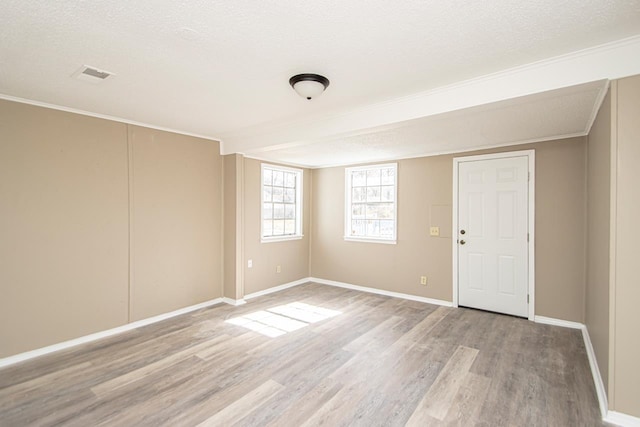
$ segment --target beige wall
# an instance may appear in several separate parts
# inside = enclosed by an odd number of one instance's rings
[[[535,314],[555,318],[583,323],[584,319],[585,266],[586,244],[586,184],[585,180],[586,156],[586,138],[575,138],[562,141],[551,141],[534,145],[536,149],[536,251],[536,299]]]
[[[453,155],[398,160],[398,237],[396,245],[343,241],[344,210],[344,167],[313,170],[313,207],[311,276],[315,277],[449,301],[452,297],[451,215]],[[468,155],[528,149],[536,149],[536,314],[578,322],[583,322],[585,267],[585,138],[566,139],[464,154]],[[429,226],[439,226],[443,234],[439,237],[429,237]],[[420,286],[419,279],[422,274],[428,276],[428,286]]]
[[[303,169],[303,238],[298,240],[264,243],[260,242],[261,200],[261,161],[245,158],[244,163],[244,259],[242,263],[244,270],[244,293],[249,294],[308,277],[309,271],[310,208],[312,195],[311,188],[311,171]],[[254,266],[249,269],[247,265],[247,260],[252,260]],[[276,273],[277,265],[281,265],[281,273]]]
[[[222,296],[222,209],[222,167],[218,144],[197,138],[129,125],[129,141],[131,149],[131,229],[132,251],[131,292],[131,321],[138,320]]]
[[[640,326],[640,281],[638,274],[640,231],[637,221],[640,216],[640,82],[640,75],[628,78],[619,80],[612,88],[614,103],[614,110],[617,114],[617,139],[614,148],[615,162],[614,177],[615,230],[613,254],[614,281],[611,290],[611,319],[613,355],[612,368],[614,375],[609,382],[610,405],[614,410],[640,418],[640,342],[638,330]]]
[[[587,267],[585,299],[585,323],[588,329],[601,375],[606,389],[608,384],[609,320],[609,290],[610,188],[611,112],[611,96],[610,91],[605,98],[588,137],[587,152]]]
[[[0,100],[0,358],[124,324],[128,317],[128,202],[126,125],[118,123]]]
[[[244,275],[242,250],[243,246],[244,222],[243,224],[244,159],[242,155],[236,154],[224,155],[224,283],[224,296],[236,300],[242,299],[244,295],[243,279]]]
[[[339,167],[313,170],[313,207],[311,276],[319,278],[450,301],[452,297],[451,246],[452,156],[437,156],[398,161],[398,218],[397,245],[344,241],[345,167]],[[429,237],[429,224],[440,227],[444,237]],[[438,206],[437,210],[448,212],[430,223],[431,206]],[[421,275],[428,275],[428,287],[419,285]]]
[[[222,177],[218,143],[84,116],[0,100],[0,358],[119,326],[132,321],[218,297],[222,291]]]

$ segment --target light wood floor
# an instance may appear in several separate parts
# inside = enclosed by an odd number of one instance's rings
[[[308,284],[256,299],[241,307],[223,305],[207,308],[130,332],[0,370],[0,426],[53,425],[90,426],[101,425],[128,426],[316,426],[439,426],[443,425],[482,426],[602,426],[597,401],[580,331],[538,324],[526,320],[467,309],[447,308],[314,284]],[[228,322],[249,322],[235,318],[257,312],[248,326],[255,329],[263,323],[277,326],[262,332],[283,334],[274,338]],[[330,314],[315,307],[341,312],[322,321],[321,317]],[[290,318],[307,319],[297,324]]]

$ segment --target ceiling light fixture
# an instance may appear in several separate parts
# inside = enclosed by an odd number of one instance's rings
[[[326,77],[316,74],[304,73],[306,74],[299,74],[294,76],[289,79],[289,83],[298,94],[308,100],[310,100],[322,94],[329,85],[330,83]]]

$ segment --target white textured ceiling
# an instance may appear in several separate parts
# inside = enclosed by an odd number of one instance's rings
[[[260,141],[262,133],[313,119],[315,134],[305,135],[304,128],[288,135],[285,142],[314,141],[340,132],[338,128],[322,127],[325,117],[338,115],[492,73],[640,34],[640,0],[552,0],[522,1],[494,0],[487,2],[424,0],[385,1],[291,0],[267,1],[245,0],[228,1],[176,0],[138,1],[2,0],[0,7],[0,93],[6,98],[13,97],[223,140],[226,152],[268,149],[284,139],[281,133]],[[323,96],[311,102],[301,99],[288,85],[289,76],[303,71],[324,74],[332,84]],[[116,74],[97,86],[70,77],[83,63]],[[416,116],[408,114],[392,119],[366,121],[359,131],[370,134],[366,129]],[[577,81],[562,75],[554,88],[589,81],[584,79]],[[605,68],[591,80],[610,77]]]
[[[291,145],[286,147],[259,151],[256,155],[263,159],[310,167],[318,167],[450,153],[582,135],[588,132],[588,128],[608,86],[606,81],[599,81],[457,111],[436,115],[372,129],[365,133]]]

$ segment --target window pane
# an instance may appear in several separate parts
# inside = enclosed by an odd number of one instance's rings
[[[284,186],[290,188],[295,188],[296,186],[296,174],[294,173],[288,172],[286,173],[285,174],[285,179]]]
[[[395,181],[395,176],[394,169],[390,168],[386,168],[381,170],[381,184],[384,185],[393,185]]]
[[[285,221],[283,220],[274,220],[273,223],[273,235],[284,235],[284,225]]]
[[[268,202],[272,201],[272,197],[273,187],[269,186],[265,186],[264,188],[263,186],[263,200],[264,202]]]
[[[352,205],[352,218],[355,219],[364,219],[365,217],[365,205],[361,204],[354,204],[356,205]]]
[[[263,218],[266,219],[272,219],[273,217],[273,205],[270,203],[264,203],[263,206]]]
[[[273,222],[272,220],[264,220],[263,223],[263,235],[266,236],[270,236],[273,234],[273,230],[272,226]]]
[[[382,187],[381,188],[381,201],[386,201],[393,202],[394,200],[394,186],[384,186]]]
[[[283,202],[283,193],[284,189],[280,187],[273,187],[273,201],[276,202]]]
[[[377,205],[378,209],[378,217],[376,218],[385,219],[394,219],[394,207],[393,203],[382,203]]]
[[[366,171],[355,171],[353,172],[352,173],[352,185],[353,187],[364,186],[366,185]]]
[[[358,188],[353,188],[352,191],[352,202],[356,203],[361,202],[365,202],[366,200],[366,188],[362,187]]]
[[[285,218],[288,219],[295,219],[295,205],[291,204],[286,204],[285,206],[284,204],[285,210]]]
[[[274,211],[273,218],[276,219],[284,219],[285,213],[285,211],[284,204],[274,204]]]
[[[295,201],[295,189],[293,188],[288,188],[284,189],[284,202],[289,203],[294,203]]]
[[[284,172],[282,171],[274,171],[273,174],[273,181],[274,181],[273,185],[282,187],[284,184]]]
[[[366,199],[367,197],[367,202],[379,202],[380,200],[380,187],[367,187],[366,190],[367,190],[367,194]]]
[[[379,211],[378,204],[367,204],[366,207],[366,218],[369,219],[375,219],[379,218]]]
[[[367,186],[379,186],[380,184],[380,171],[381,170],[377,169],[366,170],[367,176]]]
[[[392,203],[378,203],[374,204],[366,204],[366,219],[393,219],[394,212]]]
[[[285,220],[285,234],[289,235],[294,234],[295,234],[295,220]]]
[[[352,226],[351,235],[354,236],[365,236],[366,228],[366,224],[365,226],[366,221],[362,220],[353,220],[352,222]]]
[[[272,185],[272,172],[270,169],[266,169],[266,167],[263,171],[263,184],[268,185]]]
[[[367,236],[378,237],[380,236],[379,225],[380,225],[380,221],[374,220],[367,220],[366,228],[366,232]]]
[[[381,220],[380,223],[380,235],[384,237],[391,237],[393,236],[394,228],[394,221],[392,220]]]

